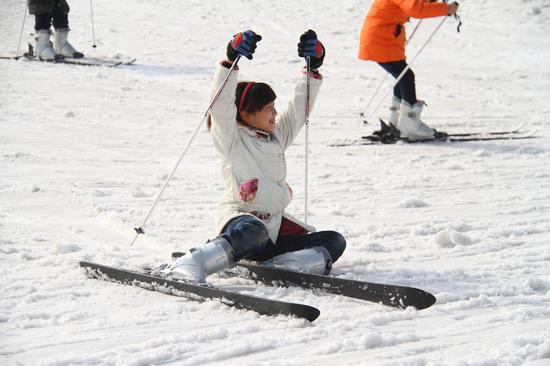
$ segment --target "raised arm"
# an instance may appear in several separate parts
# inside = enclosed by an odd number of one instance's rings
[[[285,151],[288,148],[304,124],[306,116],[307,78],[307,71],[304,67],[304,71],[297,82],[294,95],[288,106],[287,110],[280,115],[274,134],[281,143]],[[325,55],[325,49],[322,43],[318,40],[315,31],[309,30],[301,36],[298,45],[298,55],[301,57],[310,57],[310,66],[311,70],[310,75],[310,87],[309,110],[311,112],[322,83],[322,76],[317,70],[323,63]]]
[[[396,5],[404,12],[409,16],[415,18],[426,18],[444,16],[449,14],[449,4],[442,2],[431,2],[427,0],[393,0]]]
[[[210,130],[214,143],[217,152],[223,155],[227,155],[236,136],[237,126],[236,122],[235,91],[238,80],[238,69],[236,65],[222,90],[211,109],[210,119],[211,123]],[[217,64],[211,90],[211,94],[210,98],[212,99],[222,85],[230,69],[231,65],[223,62]]]
[[[236,137],[237,129],[236,115],[237,111],[235,104],[235,92],[238,81],[238,67],[236,64],[226,83],[211,109],[211,131],[217,153],[227,156]],[[257,42],[261,40],[261,37],[250,30],[236,34],[228,44],[226,50],[227,59],[217,65],[212,87],[211,95],[211,99],[215,96],[219,89],[223,84],[234,62],[239,54],[252,60]]]

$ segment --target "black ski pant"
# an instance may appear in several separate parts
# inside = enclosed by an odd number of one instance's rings
[[[409,68],[400,81],[394,88],[394,96],[401,100],[407,101],[412,107],[417,101],[416,95],[415,78],[414,72]],[[407,66],[406,60],[401,60],[397,61],[382,63],[377,63],[382,67],[396,79],[397,79],[402,72]]]
[[[345,238],[339,233],[334,231],[323,231],[293,236],[279,236],[275,245],[269,238],[268,230],[265,225],[254,217],[247,215],[243,215],[233,219],[225,226],[223,234],[221,236],[229,242],[233,248],[235,261],[245,258],[256,261],[265,261],[281,254],[319,246],[325,247],[328,251],[334,263],[343,253],[346,246]]]
[[[52,12],[50,13],[39,14],[35,15],[35,31],[46,29],[44,30],[49,30],[53,21],[53,25],[55,29],[65,29],[69,28],[68,19],[68,14],[65,10],[60,8],[58,3],[54,8]]]

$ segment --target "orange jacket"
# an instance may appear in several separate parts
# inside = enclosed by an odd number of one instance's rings
[[[405,42],[406,38],[404,25],[408,17],[419,18],[426,18],[444,16],[448,15],[448,4],[441,2],[435,2],[431,3],[427,0],[374,0],[370,10],[364,21],[360,36],[359,53],[359,58],[365,60],[370,60],[378,62],[387,62],[405,60]]]

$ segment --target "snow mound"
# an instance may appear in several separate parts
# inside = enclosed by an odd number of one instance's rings
[[[532,290],[536,292],[543,293],[543,294],[549,291],[550,291],[550,281],[542,280],[544,279],[534,278],[530,278],[526,281],[525,286]]]
[[[440,247],[446,247],[450,248],[458,245],[463,246],[472,244],[473,242],[471,238],[464,234],[451,229],[446,229],[439,232],[434,236],[433,241]]]
[[[399,207],[402,208],[415,208],[428,207],[429,205],[425,201],[415,198],[411,198],[403,201],[399,203]]]
[[[55,253],[58,254],[65,254],[75,252],[77,252],[81,250],[80,246],[79,246],[76,244],[57,244],[55,248]]]

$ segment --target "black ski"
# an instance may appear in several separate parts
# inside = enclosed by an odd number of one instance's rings
[[[520,140],[537,138],[536,134],[537,130],[534,130],[521,135],[517,134],[508,134],[489,136],[483,136],[475,135],[460,137],[449,137],[426,140],[416,140],[414,141],[406,139],[398,138],[392,140],[378,141],[367,140],[363,138],[361,140],[353,139],[346,139],[332,143],[328,146],[337,147],[355,146],[374,145],[388,145],[395,144],[399,142],[408,143],[454,143],[465,142],[486,141],[509,140]]]
[[[293,271],[240,261],[226,271],[230,274],[251,279],[269,285],[297,286],[304,288],[320,289],[330,293],[383,304],[389,306],[400,308],[412,306],[419,310],[427,308],[436,303],[436,298],[431,294],[423,290],[413,287],[384,284],[339,278],[335,277]],[[172,258],[180,257],[183,253],[174,251]]]
[[[453,137],[460,137],[481,136],[487,136],[508,135],[519,134],[523,132],[522,129],[525,125],[525,123],[524,123],[511,130],[499,131],[477,132],[452,133],[447,133],[448,136]]]
[[[438,139],[442,140],[446,137],[477,137],[491,136],[510,135],[525,133],[522,130],[526,123],[524,123],[511,130],[496,131],[476,132],[448,133],[441,133],[441,137]],[[372,135],[361,136],[362,139],[378,142],[382,142],[380,138],[382,134],[390,133],[395,134],[395,130],[384,121],[385,120],[380,119],[381,128],[379,131],[375,131]]]
[[[313,321],[320,315],[320,311],[316,308],[302,304],[291,303],[268,299],[229,291],[208,285],[200,285],[179,281],[167,279],[160,277],[119,268],[112,267],[90,262],[82,261],[79,265],[84,268],[88,276],[93,278],[105,280],[112,280],[124,284],[135,285],[150,290],[178,296],[184,296],[194,300],[215,299],[228,306],[242,309],[251,310],[263,315],[275,316],[280,315],[288,315]]]
[[[248,263],[238,263],[234,268],[236,274],[270,285],[298,286],[304,288],[309,288],[320,289],[329,293],[336,294],[358,299],[374,302],[398,308],[404,308],[412,306],[419,310],[427,308],[431,306],[436,302],[436,298],[431,294],[423,290],[413,287],[393,285],[346,279],[328,276],[298,272],[254,264]]]

